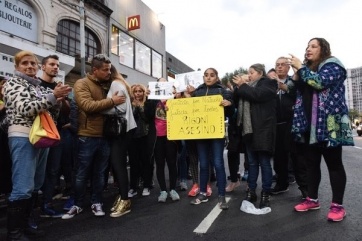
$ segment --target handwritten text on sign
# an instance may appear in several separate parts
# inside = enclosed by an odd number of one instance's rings
[[[167,105],[168,109],[167,114],[167,135],[169,140],[205,139],[219,138],[223,138],[225,133],[224,112],[224,108],[219,104],[223,99],[221,95],[212,95],[214,96],[194,97],[190,98],[172,99],[167,101]]]

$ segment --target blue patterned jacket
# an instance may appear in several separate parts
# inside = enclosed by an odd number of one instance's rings
[[[345,99],[345,89],[344,82],[347,76],[346,70],[340,61],[336,57],[331,57],[320,64],[317,72],[311,71],[308,67],[304,66],[298,70],[299,81],[294,82],[298,85],[296,102],[294,106],[294,111],[292,131],[296,140],[300,142],[304,142],[309,140],[309,144],[322,144],[328,147],[333,147],[346,145],[349,146],[354,145],[350,121],[348,114],[348,110]],[[304,93],[312,93],[310,100],[311,106],[306,106]],[[305,113],[308,108],[310,113]],[[306,135],[310,137],[305,139]]]

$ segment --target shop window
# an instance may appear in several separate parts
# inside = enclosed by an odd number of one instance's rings
[[[80,55],[80,27],[79,23],[69,20],[60,20],[57,26],[57,34],[58,32],[57,38],[56,49],[57,51],[71,56],[75,56]],[[91,30],[85,27],[85,55],[86,59],[95,55],[101,52],[101,48],[99,39],[96,36]]]
[[[149,75],[151,75],[151,52],[150,48],[143,44],[137,41],[136,40],[135,47],[135,69]]]
[[[144,44],[136,40],[132,37],[113,25],[112,27],[111,40],[111,50],[112,54],[119,56],[119,63],[126,66],[137,70],[153,77],[158,78],[162,77],[162,70],[163,56],[157,52],[150,48]]]
[[[156,78],[161,78],[162,76],[162,55],[153,50],[152,51],[152,76]]]

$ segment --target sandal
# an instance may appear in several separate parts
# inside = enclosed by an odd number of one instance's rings
[[[208,202],[208,200],[207,196],[203,194],[199,194],[196,199],[192,200],[191,203],[191,204],[196,205],[197,205],[204,202]]]

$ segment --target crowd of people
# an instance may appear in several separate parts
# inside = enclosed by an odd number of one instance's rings
[[[229,208],[225,195],[240,186],[240,152],[245,156],[244,170],[247,187],[244,199],[254,204],[258,201],[257,183],[261,171],[261,183],[259,208],[271,207],[270,196],[284,193],[289,190],[288,174],[292,165],[296,182],[301,192],[302,201],[293,208],[299,212],[319,209],[318,190],[321,177],[320,163],[323,156],[327,165],[332,191],[331,206],[326,218],[331,221],[342,221],[346,214],[343,204],[346,179],[342,158],[342,146],[354,145],[344,92],[344,82],[348,74],[342,63],[331,54],[329,43],[324,38],[313,38],[308,43],[303,61],[292,55],[277,58],[273,69],[266,72],[264,65],[258,63],[250,66],[247,73],[236,75],[225,87],[221,82],[216,69],[210,67],[204,71],[203,82],[199,87],[188,86],[183,93],[174,93],[174,98],[190,98],[221,94],[222,100],[219,104],[224,110],[224,118],[228,120],[228,137],[227,152],[230,180],[228,185],[224,163],[225,138],[215,138],[195,140],[167,140],[167,100],[148,99],[150,90],[141,84],[129,85],[106,55],[98,54],[91,60],[91,71],[83,78],[76,81],[73,88],[56,80],[59,67],[59,58],[55,55],[46,56],[40,63],[35,54],[29,51],[20,51],[15,56],[15,76],[1,82],[1,148],[1,193],[8,193],[7,222],[8,240],[26,240],[30,237],[45,235],[36,222],[36,216],[70,219],[84,211],[89,186],[91,209],[95,216],[105,216],[105,208],[110,208],[110,217],[117,218],[131,212],[131,199],[139,193],[143,196],[149,196],[153,186],[153,173],[156,172],[159,194],[157,201],[163,204],[169,198],[173,201],[180,201],[180,196],[177,191],[178,181],[181,190],[187,190],[187,175],[191,175],[193,185],[187,194],[193,198],[189,203],[196,205],[207,202],[212,194],[210,180],[214,177],[217,182],[217,195],[219,208],[224,210]],[[29,133],[36,115],[45,111],[51,113],[61,136],[60,145],[48,148],[35,148],[29,141]],[[125,133],[111,139],[103,135],[104,116],[116,113],[126,119]],[[103,207],[102,194],[107,185],[110,174],[119,190],[112,207]],[[59,178],[61,174],[64,179],[65,186],[62,195],[67,197],[63,213],[54,208],[53,197],[59,189]],[[43,73],[40,78],[36,77],[40,65]],[[168,169],[168,184],[165,175],[165,163]],[[159,78],[157,82],[165,82],[166,78]],[[291,68],[294,75],[288,75]],[[274,177],[277,183],[272,186]]]

